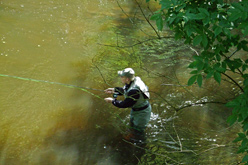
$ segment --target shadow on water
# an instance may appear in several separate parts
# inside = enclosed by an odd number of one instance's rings
[[[148,9],[149,5],[143,1],[130,1],[129,0],[128,5],[126,5],[116,0],[117,3],[120,11],[123,11],[116,17],[115,21],[116,25],[114,29],[117,36],[116,38],[116,42],[121,42],[117,45],[119,46],[123,46],[127,45],[130,46],[135,43],[140,42],[140,37],[144,37],[144,36],[148,37],[155,38],[157,37],[155,33],[152,28],[144,18],[143,14],[143,12],[146,16],[148,20],[149,18],[152,13]],[[138,36],[139,32],[140,33],[142,34]],[[120,38],[119,41],[118,41],[118,37]],[[140,7],[138,5],[139,3]]]
[[[133,1],[131,1],[128,7],[129,8],[122,8],[125,7],[120,2],[116,1],[119,7],[119,10],[122,10],[122,13],[118,14],[120,15],[116,17],[115,21],[117,25],[115,27],[115,32],[121,34],[119,35],[125,36],[129,38],[133,36],[133,34],[139,27],[134,23],[134,19],[138,19],[139,18],[134,18],[133,15],[137,10],[137,6],[135,2]]]
[[[75,164],[136,164],[140,159],[145,152],[144,149],[136,148],[138,147],[133,144],[123,141],[122,134],[112,126],[107,124],[111,123],[103,123],[101,127],[97,124],[96,120],[101,120],[101,114],[93,113],[85,127],[81,118],[85,115],[80,112],[80,108],[71,110],[67,113],[63,114],[58,120],[59,121],[54,128],[50,130],[44,143],[44,145],[49,147],[39,154],[39,161],[35,163],[44,164],[42,163],[58,164],[62,163]]]
[[[101,165],[110,164],[137,164],[146,150],[139,148],[133,144],[123,141],[122,133],[126,126],[125,122],[123,120],[129,117],[129,110],[125,111],[119,111],[108,105],[102,100],[80,90],[74,89],[68,98],[68,105],[55,111],[53,115],[54,123],[44,135],[45,138],[39,150],[32,154],[35,156],[30,161],[37,164],[97,164]],[[80,86],[86,86],[90,84],[91,87],[97,86],[94,81],[91,80],[90,75],[92,74],[90,70],[85,69],[85,62],[77,65],[76,70],[79,76],[73,78],[71,83]],[[93,93],[103,98],[107,95],[93,91]]]

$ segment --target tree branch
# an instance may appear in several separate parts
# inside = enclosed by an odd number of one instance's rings
[[[176,134],[179,144],[180,147],[180,151],[183,151],[183,147],[180,139],[175,127],[174,120],[173,121],[173,126],[172,126]]]
[[[238,86],[242,92],[244,92],[243,88],[231,77],[225,73],[222,72],[222,74],[229,78],[233,83],[234,81],[234,84]]]
[[[155,94],[161,98],[163,100],[176,111],[177,111],[177,108],[175,107],[164,98],[159,94],[157,92],[151,91],[149,90],[150,93],[154,93]]]
[[[197,105],[206,104],[212,103],[215,104],[225,104],[227,103],[220,102],[216,102],[212,101],[214,102],[206,102],[194,103],[189,105],[183,106],[185,107],[177,108],[176,110],[177,112],[185,108],[186,108]]]
[[[160,40],[161,38],[161,37],[158,33],[156,29],[154,27],[150,22],[148,18],[145,16],[144,12],[139,3],[137,0],[134,1],[137,3],[137,4],[142,14],[148,23],[152,28]]]
[[[198,57],[199,55],[199,54],[196,50],[191,47],[189,47],[191,50],[195,52]]]
[[[161,86],[171,86],[184,87],[188,87],[188,85],[182,85],[170,84],[161,84]]]
[[[124,139],[122,139],[123,141],[137,148],[142,149],[155,155],[161,156],[166,158],[176,163],[177,164],[184,164],[177,161],[166,155],[162,154],[156,153],[156,151],[150,150],[139,146],[128,141]],[[168,153],[167,150],[166,152]]]
[[[123,9],[119,3],[119,2],[120,1],[116,0],[117,3],[120,8],[124,14],[125,14],[132,24],[134,23],[130,17],[128,15]]]
[[[226,58],[229,59],[237,52],[238,52],[238,49],[236,50],[228,57]]]
[[[203,153],[208,151],[211,150],[221,147],[226,147],[226,145],[224,145],[214,144],[214,147],[208,149],[203,151],[200,153],[199,154],[199,155],[203,154]]]
[[[124,15],[128,16],[127,17],[133,25],[134,27],[135,25],[136,27],[138,26],[134,24],[134,22],[124,10],[121,6],[118,0],[116,0],[117,3],[119,7],[122,11],[124,14]],[[151,37],[154,37],[150,35],[145,32],[141,29],[139,30],[141,31],[145,34]],[[148,5],[148,9],[151,9],[149,7]],[[134,18],[135,20],[135,15],[134,16],[133,20]],[[135,14],[136,12],[137,12],[136,10]]]
[[[105,83],[106,84],[109,86],[111,86],[105,79],[101,71],[97,65],[95,64],[94,59],[96,57],[95,55],[92,59],[92,63],[97,69]],[[105,52],[105,51],[101,54],[102,56]]]
[[[144,43],[149,41],[156,40],[159,38],[150,38],[152,39],[143,40],[145,41],[140,41],[132,45],[122,46],[114,45],[110,45],[106,44],[96,43],[99,45],[112,47],[121,48],[128,48],[136,46]],[[159,39],[165,38],[175,38],[171,36],[166,36],[168,37],[162,37]]]

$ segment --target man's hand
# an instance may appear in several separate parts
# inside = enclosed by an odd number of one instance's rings
[[[108,103],[112,103],[112,102],[114,99],[110,97],[103,99]]]
[[[105,90],[104,89],[105,93],[111,94],[114,93],[114,88],[109,88]]]

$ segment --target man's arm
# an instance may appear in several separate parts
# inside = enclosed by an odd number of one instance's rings
[[[113,89],[115,90],[113,91],[119,95],[123,95],[124,93],[124,89],[121,87],[116,87]]]
[[[133,89],[128,92],[128,96],[124,101],[116,100],[116,99],[112,101],[112,104],[117,107],[122,108],[132,107],[137,101],[137,98],[138,100],[140,96],[139,94],[139,90],[135,89]]]
[[[109,94],[113,94],[114,93],[118,95],[123,95],[124,93],[124,89],[120,87],[117,87],[113,88],[109,88],[105,90],[104,89],[105,93]],[[114,99],[110,97],[106,98],[103,99],[108,103],[112,103],[113,100],[114,102]]]

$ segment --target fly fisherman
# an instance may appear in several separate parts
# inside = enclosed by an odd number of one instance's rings
[[[150,105],[148,100],[150,97],[150,95],[148,91],[148,88],[141,79],[140,77],[135,77],[135,73],[133,69],[131,68],[127,68],[122,71],[118,71],[118,75],[120,76],[121,82],[126,85],[122,89],[121,87],[109,88],[105,90],[105,93],[111,94],[124,95],[125,99],[122,101],[109,97],[104,99],[107,103],[111,103],[115,106],[119,108],[133,108],[131,109],[130,118],[130,129],[131,127],[129,134],[124,137],[127,140],[132,141],[136,141],[143,140],[144,138],[144,132],[147,125],[150,119],[151,113],[151,105]]]

